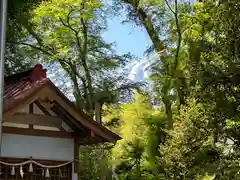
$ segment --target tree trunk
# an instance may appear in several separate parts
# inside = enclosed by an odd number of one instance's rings
[[[81,22],[83,30],[82,29],[83,37],[83,43],[82,54],[80,56],[85,73],[85,77],[87,82],[87,86],[89,93],[88,95],[87,93],[87,97],[89,105],[90,112],[89,113],[92,118],[94,116],[93,105],[94,103],[93,98],[94,100],[93,93],[92,80],[89,69],[87,63],[88,44],[88,31],[87,22],[84,21],[83,18],[81,18]],[[83,1],[82,3],[82,7],[84,10],[85,2],[86,1]]]
[[[170,99],[169,101],[167,97],[164,97],[163,100],[165,107],[165,113],[167,118],[168,124],[168,129],[172,129],[173,127],[172,111],[172,109]]]
[[[144,26],[148,34],[152,41],[155,48],[155,49],[159,55],[160,57],[161,55],[161,53],[165,48],[163,44],[159,38],[159,36],[157,30],[155,29],[153,24],[151,20],[146,13],[142,8],[134,7],[135,11],[136,11],[141,22]]]
[[[101,125],[102,123],[101,114],[102,106],[99,102],[95,102],[95,113],[96,121],[100,123]]]

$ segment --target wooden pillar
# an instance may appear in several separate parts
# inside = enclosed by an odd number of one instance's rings
[[[29,112],[30,114],[34,114],[34,104],[32,102],[29,106]],[[29,124],[29,128],[33,130],[33,124]]]
[[[79,160],[78,162],[79,158],[79,146],[80,148],[79,144],[78,144],[76,139],[74,139],[74,173],[78,173],[79,169]]]

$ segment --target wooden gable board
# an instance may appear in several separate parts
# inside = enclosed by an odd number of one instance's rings
[[[17,110],[15,114],[14,114],[10,117],[4,119],[3,126],[11,127],[28,128],[29,125],[33,125],[33,128],[38,126],[38,128],[42,128],[44,131],[44,127],[46,130],[50,128],[48,127],[53,127],[60,128],[60,129],[54,129],[58,131],[60,131],[58,130],[63,129],[68,132],[74,132],[71,127],[70,127],[59,117],[50,109],[47,109],[42,106],[38,101],[34,101],[33,103],[25,105],[26,106],[21,107],[21,109]],[[40,104],[41,108],[38,108]],[[44,109],[42,111],[41,107],[42,108]]]

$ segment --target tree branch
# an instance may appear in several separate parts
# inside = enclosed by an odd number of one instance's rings
[[[43,42],[42,38],[39,37],[37,33],[33,30],[33,28],[30,24],[28,20],[26,18],[20,17],[22,18],[18,18],[18,20],[23,26],[23,27],[27,28],[26,29],[29,33],[31,35],[35,38],[40,46],[44,45],[43,44]]]
[[[88,46],[87,47],[88,43],[88,37],[87,26],[84,20],[83,19],[82,17],[81,19],[81,23],[83,27],[83,35],[84,39],[83,48],[83,52],[85,52],[85,54],[86,54]]]
[[[32,48],[40,51],[50,56],[54,56],[55,55],[46,50],[41,47],[40,47],[30,44],[23,42],[9,41],[6,43],[15,44],[16,44],[28,46]]]
[[[84,69],[87,82],[87,86],[88,88],[89,94],[87,98],[89,103],[89,108],[93,111],[93,93],[92,80],[86,60],[87,60],[88,46],[88,28],[86,23],[82,17],[80,19],[82,25],[83,31],[82,29],[83,37],[83,43],[82,56],[81,61],[82,59],[82,64]],[[85,0],[83,0],[81,4],[81,8],[84,9],[85,7]],[[93,112],[89,112],[92,114],[93,117]]]
[[[165,0],[165,2],[169,9],[174,15],[175,13],[168,2],[168,0]]]
[[[176,52],[175,57],[175,69],[177,69],[178,65],[178,60],[181,46],[182,36],[179,22],[178,15],[178,4],[177,0],[175,0],[175,13],[174,13],[176,25],[178,35],[178,39]]]
[[[165,0],[165,2],[170,11],[173,13],[175,20],[177,32],[178,36],[177,45],[175,57],[175,69],[177,69],[178,65],[178,61],[180,50],[181,43],[182,39],[182,35],[180,26],[178,16],[178,2],[177,0],[173,1],[175,2],[175,9],[174,11],[168,2],[168,0]]]
[[[63,25],[64,26],[68,28],[73,31],[76,38],[77,44],[79,48],[80,53],[82,53],[82,48],[80,40],[78,36],[80,31],[78,31],[71,26],[70,21],[70,17],[71,13],[75,10],[72,10],[68,13],[67,18],[67,24],[65,23],[61,17],[59,17],[59,19]]]

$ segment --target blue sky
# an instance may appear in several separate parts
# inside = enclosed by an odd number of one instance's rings
[[[156,58],[152,58],[146,57],[144,56],[144,52],[152,43],[147,33],[143,27],[139,27],[132,23],[128,23],[122,24],[121,22],[126,19],[125,15],[122,15],[108,20],[108,31],[103,34],[104,39],[108,42],[116,42],[116,46],[117,54],[121,55],[122,54],[130,52],[133,55],[137,57],[137,59],[132,62],[128,65],[127,66],[129,77],[131,80],[138,81],[145,81],[147,77],[148,79],[148,74],[146,70],[147,68]]]
[[[118,54],[122,54],[130,52],[131,53],[136,56],[140,58],[140,59],[143,58],[143,54],[144,52],[151,43],[151,42],[146,32],[143,28],[137,27],[133,24],[129,23],[123,24],[120,23],[126,18],[122,16],[123,17],[118,16],[120,17],[114,17],[113,19],[109,19],[108,22],[108,31],[103,34],[103,36],[106,40],[108,42],[116,42],[116,49]]]

